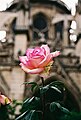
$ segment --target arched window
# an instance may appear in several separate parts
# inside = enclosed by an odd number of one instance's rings
[[[48,33],[47,24],[46,17],[42,14],[40,13],[36,15],[33,20],[33,39],[39,39],[40,37],[40,33],[43,33],[45,38],[47,39],[48,37]]]
[[[59,39],[63,39],[63,21],[56,23],[55,26],[55,38]]]

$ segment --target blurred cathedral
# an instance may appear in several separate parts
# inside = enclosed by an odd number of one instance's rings
[[[18,56],[25,55],[25,52],[28,47],[32,47],[39,46],[43,44],[48,44],[51,50],[52,51],[59,50],[61,51],[61,55],[57,58],[56,57],[55,63],[51,72],[49,79],[50,82],[54,80],[60,80],[64,82],[72,96],[72,98],[70,97],[72,103],[80,110],[81,110],[81,21],[81,3],[79,0],[79,5],[76,6],[77,11],[75,16],[71,16],[71,12],[69,9],[62,1],[58,0],[14,0],[10,6],[8,7],[6,11],[0,12],[0,30],[6,31],[6,36],[4,39],[0,40],[0,91],[8,96],[12,99],[16,99],[21,100],[29,93],[26,93],[26,89],[22,83],[26,81],[37,80],[38,80],[37,76],[31,76],[27,74],[22,71],[19,65],[19,60]]]

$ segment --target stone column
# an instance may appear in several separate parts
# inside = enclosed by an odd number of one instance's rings
[[[27,45],[27,38],[25,34],[19,34],[15,36],[15,40],[14,53],[14,58],[17,59],[18,59],[18,52],[21,51],[22,55],[25,54]]]
[[[68,21],[65,17],[64,23],[64,27],[63,40],[63,46],[68,46]]]

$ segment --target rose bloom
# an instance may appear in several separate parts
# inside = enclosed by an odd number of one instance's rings
[[[0,104],[7,105],[5,104],[10,104],[11,102],[11,100],[7,97],[3,95],[0,95]]]
[[[32,74],[40,74],[38,75],[42,76],[49,73],[50,68],[53,63],[53,58],[58,56],[60,53],[60,51],[57,51],[50,53],[50,49],[49,49],[48,45],[43,45],[40,47],[36,47],[33,49],[29,48],[28,50],[27,48],[26,55],[27,56],[20,56],[19,58],[21,63],[20,64],[21,68],[27,73]]]

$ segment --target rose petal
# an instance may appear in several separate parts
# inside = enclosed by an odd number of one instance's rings
[[[37,47],[33,50],[32,55],[35,56],[33,55],[37,56],[39,53],[40,55],[41,49],[40,47]]]
[[[21,63],[20,64],[21,66],[24,71],[31,74],[37,74],[41,73],[44,69],[45,68],[38,68],[30,70],[31,69],[29,69]]]
[[[45,58],[42,62],[39,63],[39,67],[43,67],[47,66],[47,65],[51,60],[52,62],[52,55],[50,54],[46,57]]]
[[[36,47],[34,51],[32,53],[32,58],[38,58],[42,56],[45,56],[44,53],[43,49],[39,48],[41,47]]]
[[[32,53],[34,49],[29,48],[28,50],[27,48],[26,55],[28,59],[32,58],[32,54],[30,53]]]
[[[19,58],[21,63],[25,65],[27,68],[32,69],[33,67],[32,63],[30,61],[26,61],[28,60],[27,57],[28,56],[20,56]]]
[[[5,105],[5,96],[1,95],[0,96],[0,103],[4,105]]]
[[[21,62],[25,65],[26,65],[28,58],[27,60],[27,56],[19,56],[19,58],[20,62]]]
[[[0,95],[0,103],[4,105],[12,103],[11,102],[11,100],[7,97],[3,95]]]
[[[41,48],[44,49],[44,52],[46,56],[49,54],[50,54],[50,50],[48,46],[46,45],[42,45]]]
[[[43,45],[40,47],[36,47],[33,49],[27,49],[26,54],[28,56],[21,56],[20,59],[21,63],[20,64],[23,70],[28,73],[35,74],[39,74],[43,72],[44,69],[45,71],[45,67],[47,67],[52,60],[53,57],[57,57],[60,53],[60,51],[57,51],[50,53],[50,47],[49,49],[48,45]]]
[[[60,55],[60,51],[56,51],[51,53],[52,57],[58,57],[56,56]]]
[[[32,63],[33,68],[35,68],[39,67],[39,64],[43,61],[44,57],[45,56],[40,56],[39,58],[35,58],[30,60],[31,65]]]
[[[25,66],[29,69],[33,69],[34,67],[30,59],[29,62],[28,60]]]

